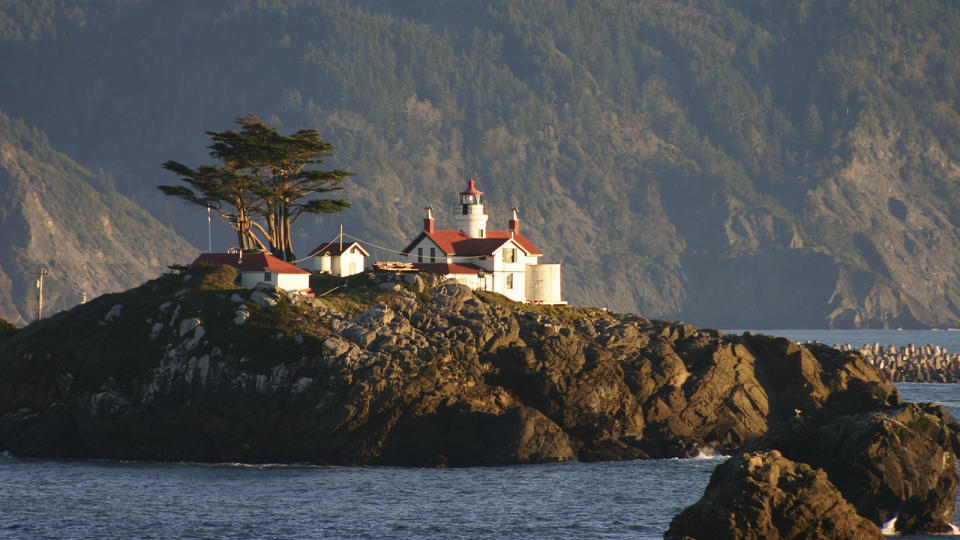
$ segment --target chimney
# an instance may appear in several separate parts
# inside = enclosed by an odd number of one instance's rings
[[[426,211],[426,218],[423,220],[424,224],[424,231],[428,233],[434,233],[434,219],[432,215],[432,206],[427,206],[423,209]]]
[[[519,227],[518,208],[515,206],[511,208],[512,216],[508,223],[508,227],[509,231],[513,234],[519,232]]]

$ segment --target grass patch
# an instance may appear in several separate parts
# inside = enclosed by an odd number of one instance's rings
[[[485,291],[475,290],[474,294],[487,304],[503,307],[514,313],[538,313],[570,324],[579,320],[595,320],[603,316],[606,312],[602,309],[577,307],[564,305],[527,304],[513,301],[502,294]]]
[[[397,300],[397,293],[381,290],[377,281],[367,274],[358,274],[346,277],[339,277],[326,274],[313,274],[310,280],[310,285],[318,299],[327,306],[348,317],[356,316],[373,306],[379,304],[394,304]],[[404,283],[400,285],[406,287]]]

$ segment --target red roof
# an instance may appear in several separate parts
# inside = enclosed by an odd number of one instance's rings
[[[462,231],[458,230],[435,230],[431,232],[423,232],[402,251],[408,255],[413,248],[424,236],[429,237],[447,256],[489,256],[512,238],[525,251],[530,255],[542,255],[541,251],[525,236],[521,232],[501,231],[491,230],[486,232],[486,238],[472,238]]]
[[[310,252],[309,256],[328,254],[332,256],[337,256],[342,254],[354,246],[358,247],[366,256],[371,256],[358,242],[353,242],[343,243],[341,248],[341,243],[337,241],[332,241],[320,245]]]
[[[470,177],[467,190],[460,194],[465,194],[482,195],[484,192],[477,190],[474,179]]]
[[[478,266],[470,264],[461,264],[455,263],[451,264],[445,263],[414,263],[413,266],[420,271],[435,274],[445,275],[450,274],[463,274],[476,275],[480,273],[490,273]]]
[[[245,253],[241,255],[237,253],[202,253],[192,264],[208,263],[234,266],[239,272],[261,272],[268,270],[280,274],[309,274],[312,273],[269,254],[261,253]]]

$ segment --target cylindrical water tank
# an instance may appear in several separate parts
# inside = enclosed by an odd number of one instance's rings
[[[563,303],[561,295],[561,264],[555,263],[553,264],[543,264],[527,265],[526,270],[526,297],[528,302],[550,304],[556,304]]]

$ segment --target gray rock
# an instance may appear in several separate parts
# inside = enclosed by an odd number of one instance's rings
[[[278,296],[274,293],[256,290],[251,295],[251,301],[259,305],[267,307],[276,305],[278,302]]]
[[[323,342],[323,347],[329,356],[339,356],[350,350],[350,345],[342,339],[335,337],[330,337]]]
[[[150,339],[153,340],[157,338],[162,331],[164,327],[163,323],[159,322],[153,324],[150,335]]]
[[[181,321],[179,328],[179,334],[181,337],[185,336],[196,328],[200,326],[201,322],[200,318],[189,318]]]
[[[416,292],[424,292],[425,286],[423,280],[420,276],[416,274],[411,273],[409,274],[405,274],[403,277],[404,282],[412,286]]]
[[[664,538],[670,540],[688,539],[751,539],[772,538],[795,539],[885,539],[878,526],[857,514],[856,510],[829,481],[827,474],[806,464],[792,462],[773,449],[768,452],[738,454],[715,469],[702,498],[673,518]]]
[[[115,304],[104,317],[103,321],[107,323],[113,322],[121,317],[123,313],[124,307],[122,304]]]
[[[245,305],[241,305],[236,311],[233,319],[233,323],[237,325],[241,325],[246,323],[250,316],[250,312],[249,308]]]

